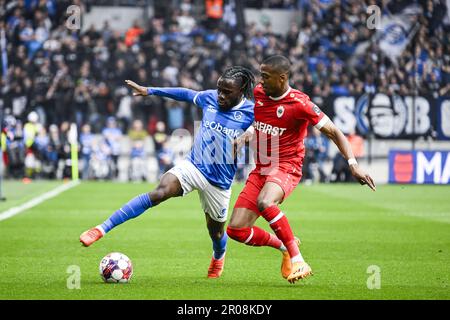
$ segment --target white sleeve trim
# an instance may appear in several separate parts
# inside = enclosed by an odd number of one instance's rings
[[[197,101],[196,103],[197,98],[200,93],[199,91],[194,97],[193,100],[194,104],[198,105],[197,104]]]
[[[328,116],[326,115],[324,115],[324,116],[314,127],[319,130],[330,120]]]

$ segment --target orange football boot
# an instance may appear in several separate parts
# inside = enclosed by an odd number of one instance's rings
[[[292,284],[301,279],[303,279],[313,274],[312,271],[311,267],[305,262],[297,262],[292,265],[292,269],[293,271],[287,278],[288,281]]]
[[[225,255],[225,253],[221,259],[215,259],[214,256],[212,257],[210,265],[208,269],[208,278],[216,278],[220,277],[223,271],[224,265]]]
[[[83,245],[87,247],[98,240],[103,237],[103,234],[101,230],[100,230],[96,227],[95,227],[86,231],[80,235],[80,243],[81,241]]]
[[[283,278],[287,279],[289,275],[290,275],[292,271],[292,267],[291,263],[290,256],[287,250],[282,252],[283,257],[282,255],[281,273]],[[295,236],[295,240],[298,246],[300,246],[301,243],[299,238]]]

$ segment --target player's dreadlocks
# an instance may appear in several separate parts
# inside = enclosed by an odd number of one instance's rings
[[[253,94],[253,90],[255,85],[255,78],[252,72],[248,69],[244,67],[240,66],[234,66],[225,70],[221,77],[226,79],[241,80],[241,89],[244,95],[247,99],[254,100]]]

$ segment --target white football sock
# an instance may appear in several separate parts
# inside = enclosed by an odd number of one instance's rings
[[[294,257],[291,258],[291,263],[302,262],[304,262],[304,260],[300,252],[299,253],[299,254]]]
[[[103,235],[105,235],[106,232],[105,231],[101,225],[97,225],[99,226],[94,227],[100,230]]]

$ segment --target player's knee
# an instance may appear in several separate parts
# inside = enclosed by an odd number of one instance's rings
[[[257,201],[257,205],[260,212],[262,212],[266,209],[276,204],[274,202],[270,200],[265,198],[266,197],[258,197]]]
[[[153,205],[156,205],[166,200],[170,197],[169,194],[169,189],[165,187],[158,186],[156,189],[149,193],[150,197],[151,200]]]
[[[249,227],[240,228],[236,228],[228,226],[226,232],[227,230],[227,235],[231,238],[239,242],[245,243],[250,236],[251,234],[251,228]]]
[[[216,240],[220,240],[222,239],[224,234],[224,230],[209,230],[209,234],[211,239]]]

